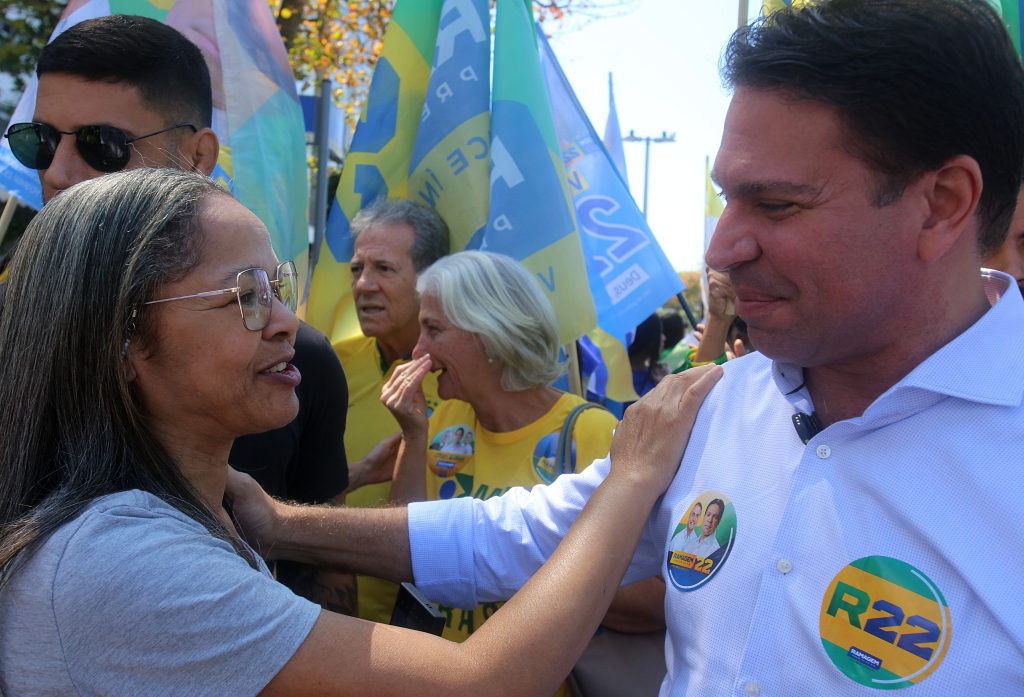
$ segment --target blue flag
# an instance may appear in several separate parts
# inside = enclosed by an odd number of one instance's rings
[[[491,51],[489,0],[447,0],[442,9],[431,71],[409,168],[409,197],[436,209],[449,226],[452,249],[479,248],[488,219],[490,184],[490,59]]]
[[[541,40],[541,62],[562,151],[566,174],[573,200],[586,262],[589,287],[597,312],[599,331],[589,336],[608,366],[607,392],[601,395],[621,402],[635,399],[625,347],[636,326],[685,287],[658,244],[577,99],[541,31]]]
[[[480,248],[517,258],[540,279],[553,305],[558,322],[560,339],[564,343],[574,340],[593,328],[596,320],[594,303],[585,291],[581,280],[587,276],[570,193],[568,189],[557,135],[539,61],[536,30],[529,3],[522,0],[499,0],[497,4],[491,126],[491,185],[489,220]]]

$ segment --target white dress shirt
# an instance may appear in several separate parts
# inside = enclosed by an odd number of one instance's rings
[[[831,424],[803,445],[792,424],[793,413],[814,411],[798,366],[775,363],[758,353],[731,362],[701,409],[677,475],[652,514],[624,582],[640,580],[659,572],[666,578],[667,672],[661,695],[861,695],[907,685],[909,695],[1024,694],[1024,470],[1024,300],[1008,276],[994,272],[986,281],[993,307],[972,326],[926,359],[855,418]],[[512,490],[500,498],[414,504],[409,507],[410,542],[416,583],[431,599],[464,607],[511,596],[552,552],[610,466],[606,458],[576,475],[559,477],[551,486]],[[673,566],[673,539],[694,500],[722,497],[727,505],[721,524],[730,535],[712,569],[696,582],[693,570]]]

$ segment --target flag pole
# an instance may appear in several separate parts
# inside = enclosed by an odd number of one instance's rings
[[[575,341],[565,344],[564,348],[567,358],[567,374],[569,391],[574,394],[585,398],[581,379],[577,347]]]
[[[4,240],[7,232],[10,225],[19,202],[19,198],[10,193],[3,211],[0,215],[0,246],[2,246]]]
[[[325,78],[320,81],[319,99],[317,105],[314,140],[316,152],[317,171],[316,176],[314,214],[314,234],[310,260],[310,278],[317,262],[325,231],[328,203],[327,199],[329,156],[330,118],[330,101],[333,97],[331,80]],[[310,284],[307,279],[307,293]]]

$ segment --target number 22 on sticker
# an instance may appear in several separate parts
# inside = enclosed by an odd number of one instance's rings
[[[839,612],[845,613],[850,624],[861,630],[927,661],[933,656],[934,648],[922,644],[936,644],[940,638],[941,630],[937,624],[919,615],[913,615],[907,618],[903,609],[894,603],[881,599],[872,602],[868,593],[847,583],[838,581],[827,609],[827,614],[836,618]],[[869,618],[862,622],[862,616],[870,608],[877,611],[882,615]],[[904,626],[924,630],[916,632],[898,632],[894,630]]]

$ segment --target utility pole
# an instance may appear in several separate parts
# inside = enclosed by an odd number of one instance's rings
[[[642,211],[645,218],[647,217],[648,205],[648,185],[650,153],[650,147],[651,143],[675,143],[675,134],[668,134],[664,130],[660,136],[637,136],[633,130],[630,130],[629,134],[623,138],[624,142],[645,142],[645,155],[644,176],[643,199]]]
[[[651,143],[675,143],[675,134],[668,134],[664,130],[660,136],[637,136],[634,131],[630,130],[629,134],[622,139],[626,142],[645,142],[645,150],[644,181],[642,212],[646,220],[648,208],[648,190],[650,147]],[[677,293],[676,297],[692,327],[696,328],[697,320],[690,307],[681,293]]]

